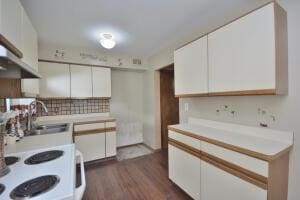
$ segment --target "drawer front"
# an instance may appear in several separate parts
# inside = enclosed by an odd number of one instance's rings
[[[265,177],[268,177],[268,162],[251,157],[240,153],[236,152],[205,142],[201,141],[201,150],[204,152],[224,160],[234,164],[251,171],[261,175]]]
[[[74,127],[74,131],[84,131],[98,129],[102,129],[102,128],[104,129],[105,128],[105,124],[103,123],[90,123],[92,124],[87,124],[75,125]]]
[[[201,144],[200,140],[184,135],[183,134],[172,131],[169,130],[168,134],[169,138],[173,139],[179,142],[183,143],[192,147],[196,149],[201,150]]]
[[[105,124],[106,128],[116,127],[116,122],[106,122]]]

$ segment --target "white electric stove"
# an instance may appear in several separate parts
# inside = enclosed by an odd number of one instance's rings
[[[85,179],[83,161],[81,153],[75,150],[74,144],[70,144],[68,145],[60,146],[49,148],[7,155],[5,155],[8,166],[10,168],[10,172],[6,175],[0,178],[0,200],[22,199],[39,200],[77,200],[81,199],[85,188]],[[79,156],[81,165],[81,176],[82,184],[80,187],[76,188],[76,156]]]

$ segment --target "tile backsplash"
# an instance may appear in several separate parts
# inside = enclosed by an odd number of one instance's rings
[[[110,100],[108,99],[38,99],[44,102],[48,110],[48,113],[45,112],[40,104],[37,105],[37,116],[46,116],[65,115],[81,114],[98,113],[102,113],[109,112],[110,110]]]

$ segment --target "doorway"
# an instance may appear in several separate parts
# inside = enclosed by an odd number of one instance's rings
[[[174,66],[173,64],[171,65],[160,69],[160,104],[161,126],[161,145],[163,149],[167,149],[168,147],[168,127],[169,125],[178,124],[179,122],[179,99],[175,97],[174,76]]]

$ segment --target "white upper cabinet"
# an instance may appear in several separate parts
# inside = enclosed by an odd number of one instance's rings
[[[69,98],[70,96],[70,72],[69,65],[65,64],[50,63],[44,62],[39,62],[39,73],[43,76],[40,80],[40,96],[43,97],[64,97]]]
[[[23,52],[23,56],[22,60],[35,70],[38,71],[38,39],[36,31],[31,22],[23,8],[22,11],[22,39],[23,43],[21,51]],[[22,82],[22,91],[24,96],[35,96],[40,93],[39,92],[39,80],[37,79],[23,79]]]
[[[174,61],[175,67],[175,95],[181,97],[194,96],[198,96],[207,92],[209,96],[224,95],[250,95],[273,94],[287,94],[288,88],[287,21],[287,16],[285,11],[277,3],[273,2],[252,12],[208,34],[208,40],[204,37],[181,48],[175,51]]]
[[[226,92],[252,90],[276,89],[275,37],[274,8],[272,3],[227,25],[208,35],[209,59],[209,92]]]
[[[93,97],[111,97],[111,70],[110,68],[92,67],[92,73],[93,91]]]
[[[207,72],[208,68],[207,61],[207,35],[175,51],[174,56],[175,78],[175,95],[180,96],[200,94],[208,94],[208,81]]]
[[[1,14],[1,34],[10,42],[17,48],[20,50],[22,49],[22,6],[19,0],[2,0],[1,11],[0,16]]]
[[[71,97],[78,98],[82,97],[83,98],[89,97],[93,97],[92,77],[92,68],[90,67],[84,66],[70,65],[71,79]]]

